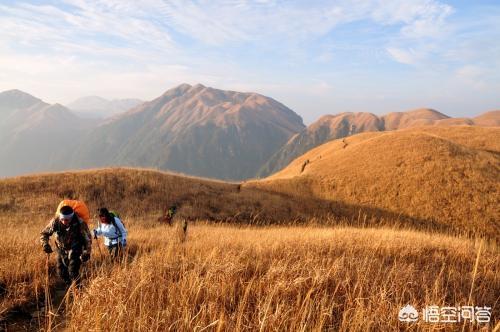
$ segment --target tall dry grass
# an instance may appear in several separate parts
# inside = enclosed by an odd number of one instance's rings
[[[40,232],[48,222],[47,218],[41,217],[25,217],[21,216],[0,216],[1,231],[0,236],[0,330],[4,329],[16,331],[45,329],[45,312],[43,312],[45,303],[45,294],[47,290],[54,296],[57,288],[63,287],[57,275],[55,263],[55,253],[50,256],[48,271],[46,264],[46,256],[41,249],[39,238]],[[95,250],[93,257],[95,267],[104,261],[105,256],[99,254],[99,250]],[[49,276],[49,284],[47,285],[47,276]],[[52,248],[55,249],[53,242]]]
[[[145,330],[152,331],[175,330],[222,330],[227,331],[250,330],[302,330],[383,331],[403,329],[409,326],[397,320],[398,311],[408,303],[422,309],[425,305],[456,306],[469,304],[493,306],[493,320],[489,328],[498,321],[500,282],[498,277],[500,262],[497,247],[486,247],[476,262],[479,243],[468,240],[422,233],[389,229],[326,228],[310,227],[286,227],[244,228],[201,224],[192,227],[185,242],[180,242],[174,229],[136,229],[130,240],[139,245],[137,255],[127,263],[93,275],[86,289],[68,310],[68,326],[69,330]],[[456,330],[460,325],[419,323],[410,325],[412,330]],[[466,325],[466,330],[477,329],[481,326]]]
[[[407,230],[317,226],[287,227],[274,226],[258,227],[215,226],[205,223],[190,224],[186,239],[178,227],[154,226],[147,220],[126,220],[130,231],[130,253],[121,263],[110,263],[95,242],[92,261],[84,267],[84,287],[66,303],[61,304],[52,322],[52,329],[101,331],[221,330],[307,330],[380,331],[404,329],[408,326],[397,320],[398,311],[408,303],[420,309],[426,305],[455,306],[471,304],[493,306],[493,320],[490,330],[499,319],[498,295],[500,291],[500,256],[496,244],[482,243],[481,256],[477,255],[480,245],[479,241]],[[19,232],[19,225],[2,220],[6,226],[0,236],[0,280],[7,291],[0,301],[0,307],[5,316],[16,306],[25,310],[24,317],[15,316],[3,321],[4,327],[28,326],[32,329],[47,329],[46,322],[33,314],[43,303],[45,257],[35,240],[36,234],[43,225],[43,219],[28,224]],[[410,330],[456,330],[461,325],[412,323]],[[58,287],[54,269],[55,257],[50,257],[51,288]],[[467,331],[485,326],[465,325]]]

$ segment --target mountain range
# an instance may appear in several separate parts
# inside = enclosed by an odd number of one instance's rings
[[[108,121],[92,130],[74,154],[74,167],[94,167],[113,165],[145,166],[171,170],[197,176],[236,180],[254,176],[259,168],[292,136],[305,128],[301,117],[282,104],[270,98],[257,94],[218,90],[198,84],[193,86],[184,84],[166,92],[161,96]]]
[[[97,119],[110,117],[117,114],[122,113],[142,103],[143,101],[139,99],[130,98],[126,99],[116,99],[110,100],[97,96],[87,96],[78,99],[66,105],[66,107],[73,111],[80,116],[84,118],[95,118]]]
[[[265,177],[282,169],[295,159],[315,147],[332,140],[349,136],[359,133],[366,132],[388,131],[421,126],[439,126],[462,125],[491,126],[500,126],[500,111],[494,111],[488,112],[474,118],[452,118],[435,110],[423,108],[404,112],[393,112],[382,116],[378,116],[372,113],[362,112],[354,113],[350,112],[342,113],[335,115],[325,115],[299,133],[295,135],[274,155],[267,161],[259,171],[257,177]]]
[[[80,141],[82,135],[95,125],[91,120],[81,119],[65,107],[59,104],[50,105],[37,98],[18,90],[11,90],[0,93],[0,176],[8,176],[41,171],[62,170],[67,163],[70,151],[75,141]]]
[[[113,103],[124,106],[138,104],[128,110],[100,120],[84,118],[67,107],[57,104],[52,105],[19,90],[11,90],[0,93],[0,176],[9,176],[35,172],[114,166],[136,166],[169,170],[191,175],[229,180],[239,180],[267,176],[285,167],[294,159],[311,149],[328,141],[363,132],[394,130],[425,125],[447,126],[454,125],[500,126],[500,111],[489,112],[474,118],[451,118],[432,109],[421,109],[408,112],[390,113],[381,117],[371,113],[345,113],[324,116],[306,128],[300,116],[276,100],[259,94],[220,90],[200,85],[181,84],[150,102],[142,102],[136,99],[128,99]],[[99,97],[87,97],[68,105],[77,110],[100,109],[100,115],[105,113],[111,102]]]

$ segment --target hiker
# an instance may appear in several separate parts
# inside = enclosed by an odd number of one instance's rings
[[[177,207],[174,205],[173,205],[168,208],[166,215],[167,221],[171,226],[173,219],[175,212],[176,214]]]
[[[53,218],[41,232],[40,240],[44,251],[48,254],[53,252],[52,248],[49,243],[50,236],[56,232],[55,242],[58,255],[57,260],[57,267],[59,276],[69,286],[74,280],[78,285],[80,278],[80,269],[81,263],[89,260],[90,258],[92,243],[91,234],[87,225],[75,212],[72,207],[64,205],[60,208],[57,216]]]
[[[126,247],[127,230],[125,228],[122,221],[120,219],[115,213],[110,212],[107,208],[104,207],[99,209],[99,213],[100,223],[99,227],[93,230],[95,240],[99,236],[104,236],[104,243],[110,253],[111,257],[115,258],[122,253],[123,248]]]
[[[177,206],[176,205],[172,205],[166,210],[165,211],[163,215],[157,219],[160,223],[166,223],[171,226],[172,224],[173,218],[177,210]]]

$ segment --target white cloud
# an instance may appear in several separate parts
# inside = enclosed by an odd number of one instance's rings
[[[222,88],[255,91],[281,98],[301,99],[301,92],[318,99],[343,86],[336,81],[341,77],[352,79],[351,73],[340,76],[314,75],[321,71],[332,73],[334,68],[346,71],[365,60],[386,65],[387,59],[417,67],[419,73],[441,62],[447,66],[447,75],[466,82],[490,82],[466,65],[475,62],[483,70],[496,61],[491,70],[498,73],[499,48],[484,31],[494,30],[500,21],[497,16],[490,18],[491,24],[477,27],[479,36],[454,35],[462,21],[453,23],[453,7],[437,0],[337,0],[333,1],[227,0],[214,1],[200,0],[142,0],[55,0],[46,3],[15,1],[0,3],[0,89],[20,88],[54,101],[68,101],[81,95],[98,94],[107,97],[129,97],[152,98],[172,86],[183,82],[204,84]],[[353,24],[355,41],[350,41],[342,29],[357,21],[360,25]],[[376,40],[361,39],[362,29],[367,29]],[[254,63],[268,61],[270,51],[279,54],[262,66]],[[316,73],[307,72],[306,66],[316,67]],[[253,53],[248,63],[239,59]],[[380,29],[381,35],[374,36]],[[358,85],[351,82],[353,89]]]
[[[379,22],[385,22],[385,24],[395,24],[398,22],[402,23],[399,36],[395,36],[386,48],[387,53],[396,61],[400,63],[415,66],[424,66],[436,61],[436,57],[440,54],[438,45],[453,31],[446,19],[455,11],[452,7],[446,4],[439,2],[430,0],[418,1],[403,1],[391,0],[380,2],[384,4],[378,8],[373,14],[374,19]],[[432,56],[435,59],[429,60]]]
[[[105,50],[118,49],[126,55],[131,48],[170,54],[180,50],[185,39],[172,37],[179,34],[208,45],[219,45],[248,42],[263,45],[297,48],[299,43],[323,36],[339,25],[360,20],[371,19],[378,24],[402,24],[401,36],[414,38],[432,35],[444,25],[444,21],[451,11],[450,7],[434,0],[392,1],[369,0],[324,2],[311,4],[292,1],[288,2],[268,1],[253,2],[240,0],[231,1],[147,0],[139,2],[122,0],[63,0],[65,7],[53,5],[36,5],[20,2],[10,5],[0,5],[0,40],[7,43],[35,47],[69,53],[85,51],[91,54],[93,49]],[[290,55],[297,50],[290,50]]]
[[[232,41],[273,39],[279,36],[301,39],[314,38],[327,33],[340,24],[367,19],[371,19],[379,24],[402,24],[401,32],[404,36],[415,38],[435,35],[437,29],[442,29],[445,23],[445,19],[452,13],[452,7],[435,0],[414,0],[410,1],[390,0],[329,1],[317,2],[310,4],[305,2],[289,1],[285,2],[271,1],[262,1],[258,3],[247,1],[206,1],[172,0],[165,1],[161,4],[156,3],[156,10],[163,14],[168,25],[192,38],[211,44],[221,44]]]
[[[424,56],[422,53],[420,53],[414,49],[410,48],[408,49],[404,49],[392,47],[389,47],[386,49],[390,56],[396,61],[403,64],[414,65],[418,64],[419,62]]]
[[[47,5],[35,5],[24,3],[20,3],[14,6],[0,5],[0,29],[3,31],[0,38],[11,43],[22,42],[26,45],[41,47],[45,49],[57,48],[60,43],[70,44],[74,43],[89,44],[99,42],[103,45],[112,44],[117,48],[124,44],[131,46],[146,46],[164,50],[175,47],[168,32],[150,22],[151,16],[138,16],[126,15],[131,12],[120,7],[107,8],[96,4],[92,7],[91,2],[75,1],[69,1],[77,8],[70,11]]]
[[[403,23],[401,30],[402,36],[409,38],[414,38],[435,37],[442,34],[446,29],[446,18],[453,13],[453,8],[446,4],[436,1],[431,0],[415,1],[382,0],[372,14],[374,20],[383,24],[392,24]]]

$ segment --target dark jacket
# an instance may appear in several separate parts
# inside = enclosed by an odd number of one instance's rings
[[[60,221],[58,217],[52,219],[40,234],[41,234],[40,239],[42,246],[48,244],[50,236],[56,232],[56,236],[55,240],[57,248],[61,250],[70,250],[76,246],[80,246],[89,253],[91,252],[92,238],[88,227],[86,223],[80,219],[75,214],[68,227],[64,226]]]

